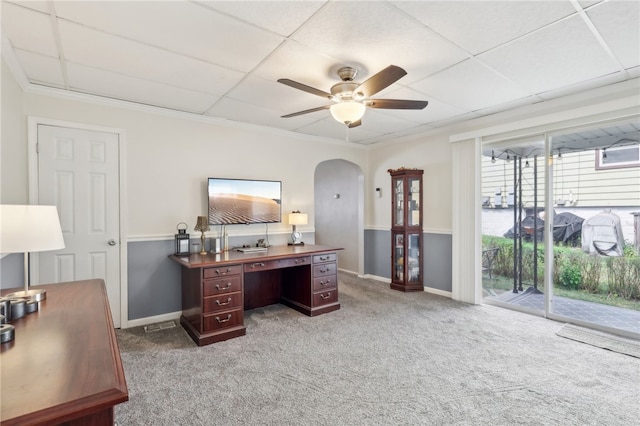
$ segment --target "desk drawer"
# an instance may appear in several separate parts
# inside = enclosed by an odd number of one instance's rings
[[[336,261],[336,253],[326,253],[324,254],[314,255],[313,258],[313,263],[334,262]]]
[[[334,303],[338,301],[338,294],[337,289],[334,289],[313,294],[313,307],[317,307],[328,304]]]
[[[204,314],[222,311],[231,309],[236,308],[242,308],[243,299],[241,291],[234,293],[230,293],[207,297],[203,298],[203,312]]]
[[[232,265],[230,266],[226,266],[206,268],[203,269],[203,278],[205,279],[225,276],[232,275],[238,275],[242,272],[241,265]]]
[[[314,265],[313,270],[313,277],[317,277],[329,275],[335,275],[336,273],[336,263],[327,263],[329,264]]]
[[[277,269],[281,268],[279,260],[273,260],[269,261],[257,261],[249,263],[245,263],[243,266],[244,268],[244,272],[252,272],[268,270]]]
[[[280,267],[282,268],[299,266],[304,265],[309,265],[311,262],[311,258],[310,256],[307,256],[303,257],[299,257],[287,259],[280,260]]]
[[[210,332],[230,327],[243,325],[243,309],[236,309],[238,310],[225,311],[213,314],[205,315],[203,319],[203,333]]]
[[[222,278],[207,280],[203,281],[203,295],[204,297],[216,295],[224,293],[234,292],[238,292],[242,290],[242,279],[240,275],[235,276],[231,276],[227,278]]]
[[[326,290],[335,288],[337,285],[337,275],[326,275],[328,276],[317,277],[313,279],[313,292]]]

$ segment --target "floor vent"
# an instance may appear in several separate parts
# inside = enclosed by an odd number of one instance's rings
[[[154,332],[172,328],[176,327],[176,325],[175,321],[165,321],[167,322],[158,323],[145,326],[144,327],[145,332],[149,333],[150,332]]]

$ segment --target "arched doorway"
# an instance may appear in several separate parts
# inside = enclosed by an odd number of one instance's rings
[[[364,177],[361,168],[357,165],[345,160],[335,159],[322,162],[316,168],[314,176],[315,201],[315,244],[324,244],[344,248],[339,253],[339,265],[340,269],[363,275],[364,271]]]

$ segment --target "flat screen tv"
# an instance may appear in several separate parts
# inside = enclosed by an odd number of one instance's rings
[[[263,223],[281,223],[281,181],[216,178],[208,178],[208,216],[210,225],[252,224]]]

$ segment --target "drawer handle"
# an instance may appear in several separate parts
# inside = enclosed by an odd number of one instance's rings
[[[218,306],[230,305],[228,304],[230,304],[232,300],[233,299],[229,297],[227,300],[227,302],[220,302],[220,300],[218,299],[216,299],[216,302]]]
[[[215,286],[217,290],[225,290],[231,288],[232,285],[231,282],[228,282],[226,286],[227,287],[221,288],[219,284],[216,284]]]
[[[225,275],[229,273],[231,273],[231,269],[229,268],[227,268],[227,270],[223,272],[222,272],[218,269],[215,270],[215,273],[218,275]]]
[[[322,261],[326,261],[331,259],[331,257],[329,256],[320,256],[320,260]]]
[[[306,261],[306,259],[302,258],[304,259],[295,259],[294,262],[296,264],[305,263]]]
[[[251,264],[251,268],[258,267],[263,267],[266,265],[262,262],[259,262]]]
[[[322,273],[325,273],[330,271],[330,268],[324,268],[324,267],[320,269],[321,274]]]
[[[233,315],[229,314],[228,315],[226,319],[220,319],[220,317],[216,316],[215,319],[216,319],[218,323],[225,323],[231,320],[232,316]]]
[[[322,281],[321,279],[320,284],[324,286],[325,285],[329,285],[331,282],[329,278],[327,281]]]
[[[320,294],[320,297],[325,300],[329,299],[331,296],[331,292],[329,292],[325,294]]]

